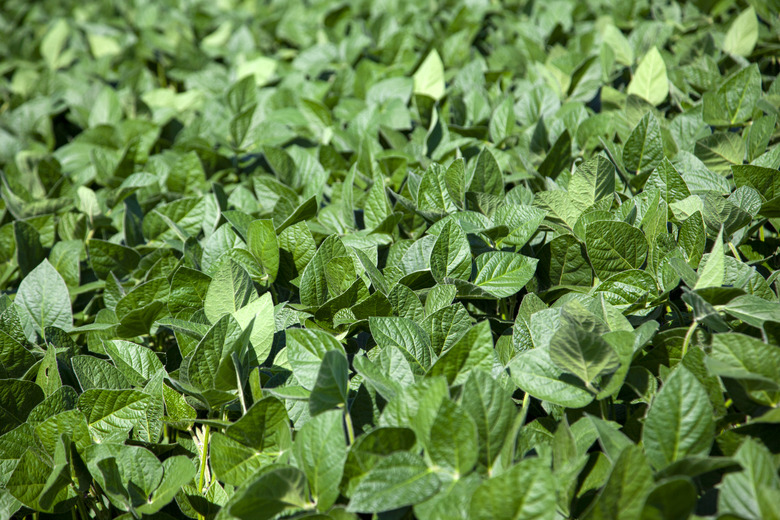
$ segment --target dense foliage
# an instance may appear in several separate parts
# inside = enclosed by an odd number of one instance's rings
[[[276,518],[560,519],[780,519],[780,302],[778,298],[780,206],[779,83],[780,27],[777,2],[604,0],[406,2],[401,0],[131,0],[111,2],[3,0],[0,14],[0,517],[264,519]]]

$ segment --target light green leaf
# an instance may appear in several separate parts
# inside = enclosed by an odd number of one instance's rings
[[[204,312],[211,323],[215,323],[226,314],[233,314],[257,298],[257,294],[248,273],[236,262],[230,260],[223,264],[215,274],[209,285],[204,302]]]
[[[473,283],[491,294],[497,298],[505,298],[513,295],[523,288],[533,276],[538,260],[518,254],[500,251],[482,253],[476,260],[477,275]]]
[[[444,97],[445,93],[445,86],[444,69],[442,61],[436,49],[433,49],[421,64],[413,76],[414,84],[413,93],[427,96],[437,101]]]
[[[710,287],[719,287],[723,285],[725,274],[725,257],[723,241],[723,232],[722,228],[714,242],[712,250],[698,269],[698,278],[693,288],[698,289]]]
[[[640,62],[626,91],[629,94],[634,94],[644,99],[654,106],[661,104],[666,98],[669,92],[669,82],[667,76],[667,72],[666,65],[657,47],[653,46],[645,55]]]
[[[758,21],[754,7],[749,7],[736,18],[733,21],[723,41],[723,50],[730,54],[746,57],[751,54],[758,40],[759,32]]]

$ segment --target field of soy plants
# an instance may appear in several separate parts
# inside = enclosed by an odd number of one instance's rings
[[[0,519],[127,520],[403,519],[628,520],[768,520],[780,518],[780,81],[780,21],[778,0],[506,0],[183,0],[3,0],[0,17]]]

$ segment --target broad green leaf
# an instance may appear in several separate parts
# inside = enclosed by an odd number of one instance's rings
[[[574,325],[567,324],[561,327],[553,336],[550,343],[549,352],[550,360],[559,368],[568,373],[573,374],[583,382],[588,389],[594,389],[593,384],[599,377],[616,371],[620,365],[620,360],[618,355],[602,336]]]
[[[369,321],[371,332],[378,345],[382,348],[399,348],[411,363],[415,371],[423,373],[430,367],[433,355],[430,338],[421,327],[409,319],[394,317],[372,317]]]
[[[772,457],[768,449],[762,444],[750,437],[746,437],[734,455],[734,459],[742,466],[743,470],[725,476],[720,486],[720,491],[718,497],[718,510],[722,513],[731,513],[741,518],[756,520],[776,517],[776,509],[773,503],[766,500],[770,492],[776,492],[780,484]]]
[[[644,99],[654,106],[661,104],[666,98],[669,92],[669,81],[667,77],[667,69],[664,60],[657,47],[653,46],[645,55],[639,63],[630,82],[626,91],[629,94],[634,94]]]
[[[339,495],[339,484],[341,480],[347,455],[342,413],[336,410],[321,413],[305,423],[296,436],[293,450],[297,462],[306,474],[312,494],[320,511],[327,511],[335,502]]]
[[[260,364],[264,362],[271,351],[274,334],[276,330],[274,308],[271,293],[265,293],[260,298],[253,300],[245,306],[232,314],[243,330],[251,327],[250,339],[251,345],[250,364]]]
[[[714,242],[712,250],[697,270],[698,278],[693,288],[698,289],[712,287],[719,287],[723,285],[725,273],[725,265],[724,267],[725,258],[723,242],[723,232],[722,228]]]
[[[413,93],[427,96],[437,101],[444,97],[445,93],[445,86],[444,67],[440,55],[434,48],[422,62],[413,77],[414,81],[414,86]]]
[[[29,381],[10,379],[2,379],[0,382],[0,417],[2,417],[2,422],[0,422],[0,434],[3,434],[13,429],[26,421],[28,415],[38,403],[44,400],[44,393],[38,385]]]
[[[780,388],[777,384],[780,376],[780,358],[776,348],[757,339],[742,334],[729,333],[714,335],[712,341],[712,352],[710,357],[705,360],[711,372],[722,377],[726,377],[738,380],[744,387],[750,397],[757,402],[770,406],[775,406],[780,400]]]
[[[680,366],[668,378],[654,399],[648,412],[643,431],[643,441],[648,459],[656,468],[661,469],[681,458],[708,454],[714,437],[713,411],[706,390],[686,368]]]
[[[479,441],[479,459],[480,465],[490,469],[499,453],[506,438],[506,434],[510,427],[516,410],[506,389],[494,380],[488,373],[474,370],[464,384],[463,395],[461,399],[461,406],[472,418],[476,424]]]
[[[313,507],[309,500],[309,491],[305,474],[299,469],[289,466],[280,466],[261,474],[233,496],[225,507],[231,516],[242,520],[247,519],[259,520],[275,518],[281,513],[292,513]]]
[[[471,252],[466,235],[456,223],[451,221],[441,230],[431,251],[430,261],[431,271],[435,279],[440,282],[447,278],[469,279],[471,272]]]
[[[78,407],[86,416],[91,435],[96,442],[122,442],[129,431],[145,418],[146,409],[150,406],[151,398],[148,394],[135,390],[93,389],[89,389],[80,395],[78,402]]]
[[[456,479],[469,473],[476,464],[479,456],[478,444],[477,427],[471,416],[455,403],[444,400],[438,410],[430,431],[430,438],[427,442],[427,453],[433,463],[438,466],[452,472]]]
[[[593,395],[575,379],[567,379],[562,370],[551,361],[548,349],[536,348],[519,354],[510,361],[509,368],[512,379],[520,389],[539,399],[570,408],[580,408],[585,406],[593,400]]]
[[[504,183],[501,169],[492,152],[487,148],[483,148],[476,160],[473,176],[469,185],[469,191],[484,193],[499,196],[504,194]]]
[[[555,482],[549,467],[539,458],[529,458],[523,460],[504,473],[484,481],[475,491],[470,504],[470,517],[479,519],[510,518],[521,520],[541,519],[550,520],[557,518]]]
[[[477,272],[473,284],[497,298],[503,298],[511,296],[520,290],[532,277],[535,271],[538,260],[523,255],[499,251],[482,253],[475,261]]]
[[[723,50],[730,54],[746,57],[751,54],[757,42],[759,29],[756,13],[753,7],[749,7],[737,17],[733,21],[723,41]]]
[[[451,347],[444,350],[427,373],[432,376],[444,375],[450,385],[464,384],[472,371],[490,371],[493,363],[493,343],[492,334],[488,323],[484,321],[468,329]]]
[[[123,277],[136,268],[141,259],[141,255],[134,249],[110,242],[96,239],[92,239],[87,242],[87,247],[90,263],[98,278],[105,279],[112,271],[116,277]]]
[[[212,323],[216,323],[223,315],[234,313],[257,298],[257,294],[247,272],[237,262],[227,261],[215,274],[209,285],[204,302],[204,309],[206,316]]]
[[[267,282],[270,283],[274,281],[278,273],[280,260],[279,255],[279,246],[275,229],[271,220],[255,220],[248,225],[246,235],[248,249],[260,265],[260,267],[267,276]]]
[[[343,352],[343,348],[333,336],[323,331],[303,329],[287,329],[286,333],[287,345],[287,357],[296,379],[305,388],[309,390],[313,389],[317,379],[321,363],[326,353],[331,350],[337,350]]]
[[[440,481],[433,470],[427,467],[421,458],[408,452],[398,452],[389,455],[380,461],[361,479],[353,493],[348,507],[349,511],[368,513],[377,513],[396,509],[423,501],[437,492],[440,486]]]
[[[310,415],[315,416],[325,411],[347,405],[349,365],[345,355],[338,350],[330,350],[324,354],[309,401]]]
[[[635,446],[629,446],[622,451],[615,462],[606,484],[593,502],[591,508],[581,517],[590,520],[607,520],[640,519],[646,498],[652,490],[653,482],[652,471],[641,449]]]
[[[664,158],[659,166],[653,172],[647,180],[645,184],[644,190],[648,190],[654,188],[658,188],[661,194],[661,198],[669,204],[683,200],[690,196],[690,192],[682,177],[676,169],[667,158]]]
[[[648,112],[637,124],[625,143],[623,150],[623,160],[626,167],[633,172],[640,173],[651,171],[659,165],[664,157],[664,152],[660,124],[652,112]]]
[[[592,206],[595,202],[612,195],[615,190],[615,167],[609,160],[599,155],[580,164],[570,180],[568,189],[572,202],[582,209]]]
[[[730,76],[720,86],[717,90],[711,90],[705,93],[702,99],[703,117],[706,123],[719,126],[729,126],[746,121],[750,116],[761,94],[761,79],[759,70],[757,66],[753,65],[741,69]],[[741,157],[738,163],[741,164]]]
[[[640,269],[644,263],[648,250],[647,240],[640,230],[624,222],[608,221],[599,221],[589,224],[586,230],[586,242],[587,253],[595,272],[601,279],[605,279],[614,274],[630,269]]]
[[[46,327],[55,326],[67,330],[73,326],[73,317],[68,289],[62,277],[47,260],[44,260],[21,281],[14,303],[20,307],[21,311],[20,317],[24,322],[29,323],[30,332],[37,333],[42,336]]]

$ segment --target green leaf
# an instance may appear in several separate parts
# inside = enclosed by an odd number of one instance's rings
[[[430,368],[433,356],[430,339],[421,327],[409,319],[397,317],[371,317],[369,321],[371,332],[378,345],[382,348],[399,348],[412,364],[414,370],[423,373]]]
[[[776,384],[780,379],[780,357],[776,348],[761,341],[742,334],[729,333],[714,335],[712,341],[712,354],[705,361],[713,374],[738,380],[744,387],[750,397],[757,402],[770,406],[775,406],[780,400],[780,387]]]
[[[657,484],[647,497],[641,516],[642,520],[649,520],[657,518],[662,518],[672,520],[684,520],[690,517],[696,507],[697,499],[697,492],[693,483],[689,478],[679,477],[673,477]]]
[[[323,356],[322,361],[309,401],[310,415],[315,416],[325,411],[347,404],[347,390],[349,371],[349,366],[346,356],[338,350],[330,350]]]
[[[254,519],[261,520],[274,518],[281,513],[290,514],[313,506],[308,500],[309,492],[305,474],[297,468],[281,466],[270,470],[260,475],[234,495],[224,507],[232,517],[240,519]]]
[[[436,280],[440,282],[447,278],[469,279],[471,272],[471,252],[466,235],[461,228],[455,222],[449,221],[441,231],[436,240],[431,251],[430,261],[431,272]]]
[[[0,434],[3,434],[26,422],[27,417],[34,407],[44,400],[44,393],[38,385],[29,381],[10,379],[0,379],[0,419]]]
[[[472,371],[490,371],[493,364],[493,340],[488,321],[483,321],[467,330],[451,347],[444,349],[441,355],[431,367],[427,374],[433,376],[444,375],[450,385],[464,384]],[[455,327],[455,322],[449,322],[450,327]]]
[[[189,483],[194,477],[196,473],[196,467],[189,458],[185,456],[178,455],[167,458],[162,461],[163,471],[163,476],[160,483],[146,503],[141,505],[136,508],[139,513],[144,514],[151,514],[155,513],[170,503],[183,486]]]
[[[120,442],[124,441],[129,431],[138,424],[145,419],[146,411],[151,403],[151,397],[143,392],[135,390],[89,389],[80,395],[78,402],[78,409],[82,411],[86,417],[93,438],[98,442]]]
[[[93,388],[100,388],[120,390],[130,387],[130,383],[121,370],[120,370],[110,363],[96,357],[84,355],[78,355],[71,358],[71,364],[75,375],[82,390],[87,390]]]
[[[691,195],[687,185],[677,170],[667,158],[664,158],[659,166],[655,169],[647,180],[644,189],[646,191],[654,188],[658,188],[661,194],[661,198],[669,204],[683,200]]]
[[[68,289],[62,277],[47,260],[44,260],[21,281],[14,303],[18,305],[22,311],[20,318],[30,324],[30,328],[42,337],[46,327],[53,326],[67,330],[71,328],[73,323],[73,317]]]
[[[575,380],[566,380],[562,370],[551,361],[549,350],[536,348],[519,354],[511,360],[509,366],[512,379],[520,389],[539,399],[570,408],[580,408],[585,406],[593,400],[593,395]]]
[[[620,360],[617,353],[601,335],[574,325],[563,325],[553,336],[550,342],[549,353],[550,360],[563,371],[577,376],[589,389],[594,389],[593,384],[600,376],[612,373],[617,370],[620,365]]]
[[[643,441],[648,459],[656,468],[661,469],[683,457],[705,455],[709,453],[714,437],[713,411],[706,390],[686,368],[679,366],[668,378],[654,399],[648,412],[643,432]]]
[[[660,124],[652,112],[647,112],[637,124],[626,141],[623,150],[623,161],[627,169],[638,174],[644,172],[651,171],[659,165],[664,157],[664,151]]]
[[[477,158],[473,176],[469,185],[469,191],[484,193],[499,196],[503,195],[504,191],[504,184],[502,172],[492,152],[487,148],[484,147]]]
[[[451,401],[446,400],[441,403],[431,427],[430,436],[427,442],[427,453],[433,464],[452,472],[456,479],[469,473],[475,466],[479,456],[477,427],[471,416],[459,406]]]
[[[141,259],[141,255],[133,249],[125,246],[102,240],[94,239],[90,239],[87,243],[87,247],[90,263],[96,275],[101,279],[106,279],[109,273],[113,272],[115,276],[122,278],[134,270],[138,265]]]
[[[413,90],[414,94],[419,94],[427,96],[437,101],[443,98],[445,94],[445,86],[444,69],[442,61],[436,49],[433,49],[422,62],[413,76],[414,82],[414,86]]]
[[[490,470],[505,440],[516,411],[513,403],[505,388],[495,381],[488,373],[480,371],[473,371],[465,383],[461,403],[462,408],[470,415],[476,424],[479,440],[479,463]]]
[[[615,462],[606,484],[597,497],[590,508],[581,518],[589,520],[623,520],[640,519],[646,498],[652,489],[653,483],[652,472],[648,463],[640,448],[635,446],[629,446],[622,451]]]
[[[750,437],[746,437],[734,455],[734,459],[743,467],[742,471],[729,474],[724,477],[720,487],[718,498],[718,511],[722,513],[731,513],[741,518],[756,520],[776,517],[776,509],[772,503],[765,500],[763,496],[768,496],[770,490],[775,491],[780,487],[780,483],[771,454],[765,446]]]
[[[487,252],[477,257],[475,262],[477,273],[473,283],[497,298],[505,298],[513,295],[521,289],[533,276],[538,260],[518,254],[500,251]]]
[[[591,206],[596,202],[613,194],[615,190],[615,167],[609,160],[602,156],[598,155],[579,165],[569,182],[568,189],[572,202],[583,210]]]
[[[647,240],[640,230],[624,222],[610,221],[597,221],[589,224],[586,230],[586,237],[585,241],[588,256],[596,273],[602,280],[625,270],[641,268],[644,263],[648,250]]]
[[[213,324],[226,314],[233,314],[258,297],[248,273],[237,263],[231,260],[222,265],[215,274],[209,285],[204,302],[204,311],[207,317]]]
[[[322,360],[327,352],[331,350],[337,350],[343,352],[343,348],[336,338],[324,331],[303,329],[286,329],[287,357],[296,379],[306,390],[312,390],[316,382]]]
[[[626,91],[627,94],[634,94],[644,99],[654,106],[661,104],[666,98],[669,92],[669,81],[667,77],[667,69],[664,60],[657,47],[653,46],[645,55],[641,60]]]
[[[555,482],[549,467],[540,458],[529,458],[521,461],[505,472],[483,482],[475,491],[470,504],[470,518],[480,519],[509,518],[520,520],[538,519],[543,520],[551,520],[557,517]]]
[[[725,274],[725,256],[723,242],[723,232],[722,228],[714,242],[712,250],[699,267],[697,272],[698,278],[693,288],[698,289],[710,287],[719,287],[723,285]]]
[[[333,410],[318,415],[305,423],[296,436],[293,450],[297,462],[306,474],[312,494],[320,511],[327,511],[336,501],[340,493],[339,488],[347,456],[346,447],[346,439],[344,431],[342,412]]]
[[[267,219],[265,220],[256,220],[250,223],[248,227],[246,236],[248,249],[260,265],[260,267],[267,276],[267,282],[270,283],[274,281],[277,275],[279,268],[279,246],[276,232],[274,228],[272,220]]]
[[[723,41],[723,49],[726,53],[746,57],[750,55],[755,47],[758,40],[759,32],[758,21],[754,7],[749,7],[737,17],[733,21]]]
[[[440,480],[432,470],[427,467],[420,457],[407,452],[397,452],[389,455],[377,463],[359,482],[353,493],[347,511],[366,513],[377,513],[396,509],[423,501],[437,492],[440,486]]]
[[[707,91],[702,98],[703,118],[706,123],[719,126],[729,126],[744,122],[750,117],[761,94],[761,78],[759,68],[755,65],[751,65],[740,70],[731,75],[716,91]],[[737,163],[741,164],[741,158]]]

